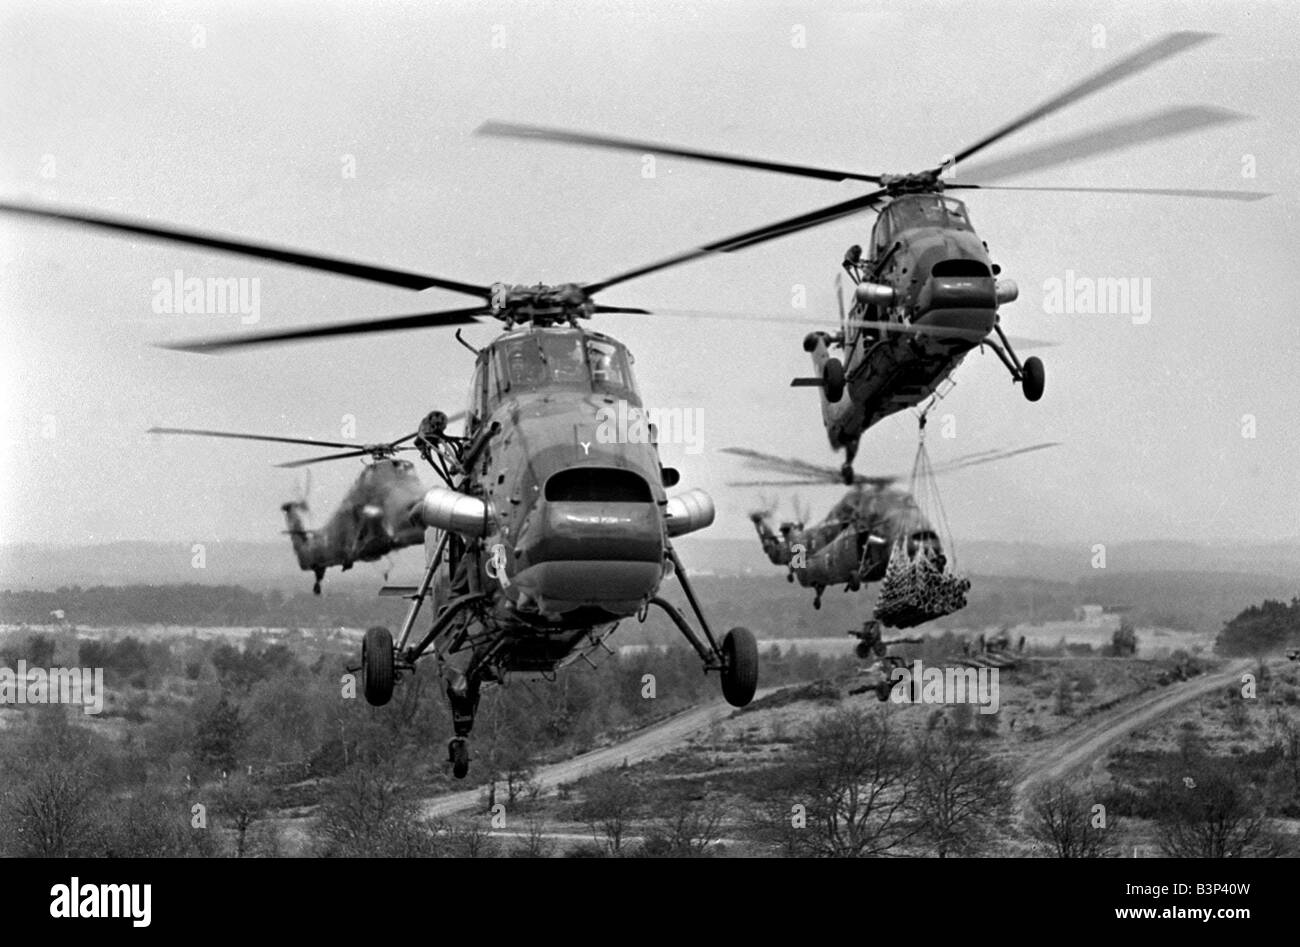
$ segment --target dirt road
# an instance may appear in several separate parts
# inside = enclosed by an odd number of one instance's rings
[[[629,765],[663,755],[681,746],[690,735],[728,717],[736,709],[719,699],[702,706],[689,709],[635,734],[627,740],[554,764],[538,768],[534,778],[545,792],[562,783],[571,782],[587,774],[620,765],[626,760]],[[427,817],[441,817],[472,808],[478,804],[483,791],[480,786],[468,791],[438,797],[423,801],[422,812]],[[755,700],[772,693],[773,688],[758,691]]]
[[[1242,673],[1252,667],[1253,661],[1243,660],[1232,663],[1227,669],[1156,690],[1110,710],[1095,718],[1067,731],[1048,745],[1034,751],[1023,764],[1021,777],[1016,786],[1017,793],[1022,795],[1038,782],[1060,778],[1071,772],[1094,762],[1129,733],[1149,724],[1162,715],[1188,702],[1199,698],[1215,690],[1240,683]]]
[[[1037,782],[1061,777],[1095,762],[1128,734],[1147,725],[1169,711],[1220,688],[1240,683],[1242,673],[1252,667],[1252,661],[1240,660],[1222,670],[1144,694],[1075,727],[1035,749],[1024,761],[1016,788],[1021,797]],[[735,710],[720,699],[680,713],[621,742],[558,763],[538,768],[535,778],[545,792],[587,774],[627,763],[634,764],[665,754],[683,745],[688,737],[729,716]],[[425,800],[421,807],[426,817],[441,817],[475,807],[483,794],[482,786],[466,791]],[[767,688],[756,696],[761,697],[776,690]]]

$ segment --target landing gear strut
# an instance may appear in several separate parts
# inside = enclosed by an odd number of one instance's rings
[[[756,638],[747,628],[739,627],[729,630],[719,646],[701,610],[686,573],[674,549],[669,545],[668,555],[689,604],[708,643],[703,642],[682,615],[672,604],[659,597],[652,598],[649,603],[659,607],[673,622],[704,662],[705,672],[717,670],[720,674],[723,696],[731,706],[740,707],[748,705],[752,700],[757,688],[759,659]]]
[[[467,740],[473,726],[479,700],[481,678],[478,668],[472,665],[467,673],[455,675],[446,688],[452,714],[455,736],[448,744],[449,761],[452,765],[454,776],[459,780],[468,774],[469,760]]]
[[[1036,402],[1042,398],[1045,386],[1045,369],[1041,360],[1036,357],[1030,357],[1022,364],[1011,347],[1000,325],[995,325],[994,329],[1001,343],[985,340],[983,344],[990,346],[1010,372],[1014,382],[1021,383],[1024,396],[1029,402]]]

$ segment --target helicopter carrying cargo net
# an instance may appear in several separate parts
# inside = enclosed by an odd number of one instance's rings
[[[874,611],[874,618],[887,628],[909,628],[952,614],[965,607],[971,580],[954,572],[955,559],[946,554],[936,527],[943,531],[949,554],[954,548],[924,438],[925,414],[920,421],[921,434],[911,476],[909,491],[916,503],[908,528],[899,530],[893,543]]]

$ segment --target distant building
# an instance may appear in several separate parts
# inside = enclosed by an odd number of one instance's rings
[[[1105,612],[1105,606],[1098,604],[1086,604],[1075,609],[1075,617],[1076,621],[1084,622],[1091,625],[1098,625],[1102,623]]]

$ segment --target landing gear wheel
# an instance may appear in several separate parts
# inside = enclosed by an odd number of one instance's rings
[[[395,677],[393,640],[389,631],[381,626],[368,629],[363,639],[362,652],[363,693],[368,703],[374,706],[382,706],[388,703],[393,693]]]
[[[1037,357],[1030,357],[1022,364],[1022,390],[1027,400],[1031,402],[1037,402],[1043,395],[1045,384],[1045,371],[1042,361]]]
[[[721,649],[724,661],[721,677],[723,694],[728,703],[736,707],[744,707],[750,703],[757,688],[758,674],[758,650],[756,640],[748,629],[737,627],[729,631],[724,638]]]
[[[467,742],[464,738],[457,737],[449,741],[448,748],[449,761],[452,765],[454,778],[465,779],[469,769],[469,758]]]
[[[843,365],[838,358],[831,357],[824,363],[822,376],[825,396],[830,403],[839,403],[844,393],[845,382]]]
[[[840,470],[842,482],[847,486],[852,486],[855,481],[855,476],[852,465],[849,462],[842,465]]]

